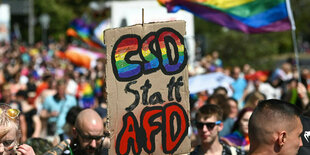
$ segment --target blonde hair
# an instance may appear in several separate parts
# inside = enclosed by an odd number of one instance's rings
[[[13,119],[9,117],[6,113],[7,110],[12,108],[9,105],[5,104],[0,104],[1,111],[2,111],[0,115],[0,124],[1,128],[3,128],[1,132],[0,133],[0,137],[8,133],[11,129],[15,128],[16,130],[16,136],[15,140],[18,144],[21,136],[21,134],[19,121],[19,117],[17,117]]]
[[[252,94],[250,94],[250,95],[246,101],[245,104],[244,108],[245,106],[245,108],[249,107],[254,109],[257,105],[260,100],[264,100],[267,98],[260,92],[256,91]]]

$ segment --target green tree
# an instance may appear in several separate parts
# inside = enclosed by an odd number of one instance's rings
[[[270,68],[274,64],[271,58],[280,54],[287,53],[293,53],[293,46],[290,31],[259,34],[247,34],[233,30],[229,30],[220,26],[206,21],[195,16],[195,29],[196,35],[200,35],[204,36],[205,40],[206,47],[203,51],[203,55],[209,54],[213,51],[217,50],[220,54],[220,56],[223,60],[224,66],[241,65],[248,63],[258,69],[263,69]],[[294,1],[292,6],[296,21],[298,42],[301,43],[306,41],[310,42],[310,31],[309,27],[310,15],[307,11],[307,8],[310,8],[310,1],[304,0]]]
[[[34,0],[35,16],[38,17],[43,13],[45,13],[49,14],[51,18],[49,29],[49,34],[57,39],[61,36],[64,36],[67,29],[71,21],[75,18],[80,17],[85,13],[89,12],[88,5],[91,0]],[[37,41],[41,39],[41,27],[39,23],[37,23],[36,26],[36,37]]]

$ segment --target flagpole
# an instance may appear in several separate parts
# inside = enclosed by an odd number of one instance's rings
[[[292,38],[294,46],[295,59],[298,75],[298,81],[301,82],[301,79],[300,72],[301,74],[300,70],[299,59],[299,55],[297,46],[296,35],[296,31],[294,30],[291,31],[292,34]]]
[[[298,81],[301,82],[300,69],[299,60],[299,56],[297,43],[296,34],[296,28],[293,14],[291,9],[290,0],[286,0],[286,3],[288,15],[291,25],[291,33],[293,42],[295,57],[295,61],[297,69],[298,75]]]

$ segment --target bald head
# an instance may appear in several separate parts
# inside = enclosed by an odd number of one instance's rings
[[[97,112],[91,109],[85,109],[78,114],[77,119],[75,123],[75,127],[85,132],[94,131],[92,130],[98,131],[102,131],[103,133],[103,121],[102,119]]]
[[[101,148],[102,136],[103,138],[104,128],[103,121],[97,112],[91,109],[85,109],[78,114],[77,119],[75,123],[75,127],[73,130],[73,132],[77,139],[79,143],[79,151],[77,151],[81,154],[90,154],[88,155],[96,154],[96,150],[97,151]]]
[[[288,133],[295,129],[299,124],[300,126],[300,121],[299,117],[301,113],[299,109],[295,106],[289,103],[278,100],[273,99],[269,100],[265,100],[259,103],[255,109],[249,121],[249,135],[251,147],[257,147],[262,145],[266,145],[273,146],[274,140],[274,134],[279,132],[284,131]]]

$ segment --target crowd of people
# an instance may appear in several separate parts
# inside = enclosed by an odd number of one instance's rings
[[[106,154],[109,146],[109,133],[105,128],[107,112],[104,71],[104,59],[98,59],[95,66],[87,69],[57,56],[57,52],[64,51],[67,46],[63,41],[51,42],[46,46],[39,42],[33,46],[27,46],[20,43],[1,44],[0,49],[0,113],[1,117],[0,124],[0,141],[1,147],[0,151],[5,152],[17,151],[23,154]],[[283,63],[280,68],[276,68],[268,72],[257,71],[247,63],[243,67],[235,66],[225,69],[217,51],[211,54],[204,57],[194,66],[189,66],[189,77],[214,72],[221,72],[235,80],[227,87],[218,87],[211,92],[205,91],[190,95],[191,123],[189,135],[192,143],[192,154],[234,154],[261,153],[261,144],[271,145],[271,141],[275,143],[273,139],[267,142],[261,139],[251,138],[260,135],[264,137],[272,137],[275,131],[285,131],[278,139],[277,149],[281,152],[282,145],[286,146],[287,142],[280,143],[280,140],[286,141],[295,140],[290,138],[291,130],[284,125],[271,131],[267,127],[276,125],[262,124],[267,119],[271,119],[273,123],[279,123],[277,119],[286,120],[293,120],[298,114],[293,110],[283,111],[279,108],[273,107],[275,102],[280,102],[284,104],[282,109],[293,109],[298,106],[304,115],[310,115],[309,95],[310,85],[310,73],[308,69],[303,69],[300,82],[293,61],[289,60]],[[302,128],[301,123],[297,121],[296,128],[296,134],[301,134]],[[269,116],[268,108],[278,116]],[[90,88],[89,92],[86,97],[84,90]],[[281,112],[286,113],[288,117],[282,116]],[[256,128],[262,129],[259,133]],[[295,106],[291,107],[284,103]],[[254,120],[253,115],[257,115]],[[267,133],[272,135],[262,135]]]
[[[210,134],[218,133],[218,137],[214,135],[213,139],[209,139],[209,142],[202,151],[207,154],[215,154],[218,149],[212,150],[218,146],[223,145],[223,154],[231,149],[225,145],[236,147],[237,154],[249,153],[251,141],[249,135],[249,121],[253,112],[257,107],[260,101],[274,99],[291,104],[300,109],[300,115],[309,116],[310,107],[309,102],[309,69],[303,68],[299,77],[293,60],[289,59],[283,63],[280,67],[267,71],[257,71],[247,63],[243,67],[233,66],[229,68],[224,68],[222,60],[218,56],[218,52],[216,51],[209,55],[203,57],[201,61],[191,68],[189,76],[194,76],[216,72],[220,72],[235,79],[228,87],[225,85],[217,87],[212,91],[206,90],[190,95],[191,119],[191,131],[190,135],[192,142],[192,147],[195,153],[201,146],[202,140],[206,140],[211,137]],[[213,109],[208,105],[216,105],[223,111],[219,112],[216,108],[211,111],[206,110],[206,107]],[[264,117],[266,118],[259,120],[265,123],[264,121],[269,121],[269,117]],[[274,125],[266,123],[263,125],[272,128]],[[219,138],[219,142],[212,141]],[[204,115],[201,121],[200,115]],[[300,140],[298,137],[296,140]],[[212,117],[214,115],[217,117]]]
[[[33,46],[27,46],[16,42],[9,44],[2,43],[0,47],[0,103],[10,106],[11,109],[16,109],[20,112],[18,118],[18,122],[20,130],[20,134],[18,138],[18,143],[31,145],[37,154],[42,154],[65,139],[73,139],[76,134],[71,130],[75,128],[75,122],[79,113],[84,109],[93,109],[101,120],[100,124],[104,125],[107,117],[107,105],[105,100],[104,83],[104,59],[97,59],[94,67],[88,68],[79,66],[64,58],[59,57],[57,52],[64,52],[67,46],[63,41],[58,42],[50,42],[47,47],[42,43],[38,43]],[[105,126],[102,126],[102,134],[94,133],[99,143],[103,137]],[[81,128],[80,132],[87,132]],[[91,145],[89,149],[95,149]],[[23,148],[23,145],[17,148]],[[43,144],[44,142],[44,146],[39,146]]]

